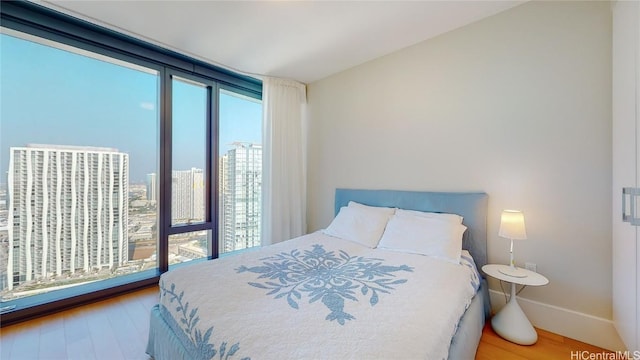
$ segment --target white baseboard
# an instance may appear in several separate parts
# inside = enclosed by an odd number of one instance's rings
[[[614,327],[613,321],[564,308],[519,297],[518,302],[529,319],[534,326],[563,336],[600,347],[605,349],[614,351],[625,350],[625,347]],[[489,289],[492,309],[495,314],[505,303],[505,298],[502,292]]]

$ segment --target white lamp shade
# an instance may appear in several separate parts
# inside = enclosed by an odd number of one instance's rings
[[[523,213],[521,211],[513,210],[504,210],[501,215],[501,219],[499,231],[498,235],[505,238],[509,239],[518,240],[522,240],[527,239],[524,217]]]

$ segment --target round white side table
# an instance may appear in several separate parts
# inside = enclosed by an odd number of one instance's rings
[[[524,276],[518,277],[508,275],[500,271],[501,268],[508,267],[508,265],[490,264],[482,266],[482,271],[486,274],[497,279],[511,283],[510,297],[508,302],[498,313],[494,315],[491,321],[492,327],[496,333],[507,340],[517,344],[526,345],[531,345],[536,343],[537,339],[537,333],[517,302],[516,293],[516,285],[535,286],[540,286],[548,284],[549,280],[541,274],[524,269],[518,268]]]

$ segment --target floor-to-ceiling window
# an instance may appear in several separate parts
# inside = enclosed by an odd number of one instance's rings
[[[171,229],[204,223],[208,218],[207,183],[211,178],[206,156],[208,152],[207,140],[210,130],[208,117],[212,88],[206,82],[171,76],[170,89],[172,122],[171,127],[172,140],[171,177]],[[212,239],[210,229],[185,232],[182,231],[169,235],[169,264],[180,263],[196,259],[205,258],[209,255],[209,244]]]
[[[61,306],[149,284],[172,265],[217,257],[219,253],[259,245],[261,166],[261,84],[257,80],[233,74],[171,52],[136,41],[28,3],[3,4],[0,47],[0,313],[4,324]]]
[[[1,63],[0,151],[1,195],[0,270],[2,277],[1,299],[5,302],[91,282],[113,278],[145,270],[157,270],[157,194],[146,186],[147,175],[158,173],[159,154],[159,69],[124,61],[4,28],[0,38]]]

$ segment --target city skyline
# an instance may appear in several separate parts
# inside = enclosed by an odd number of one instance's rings
[[[17,296],[44,279],[57,278],[64,283],[80,276],[109,276],[103,270],[122,272],[140,271],[155,263],[157,211],[156,201],[150,192],[157,188],[157,174],[147,174],[149,182],[134,189],[128,182],[128,155],[115,149],[95,147],[32,145],[11,148],[10,174],[8,192],[2,200],[10,199],[8,217],[13,220],[8,228],[6,247],[2,251],[4,261],[0,261],[0,289],[9,290],[8,296]],[[260,245],[262,166],[262,145],[236,142],[233,147],[220,157],[220,211],[215,214],[220,217],[219,252],[223,253]],[[172,224],[204,220],[203,169],[172,171]],[[187,261],[207,256],[207,233],[198,232],[170,241],[170,263]],[[43,292],[54,283],[44,282]],[[17,286],[19,291],[15,293],[11,290]]]

